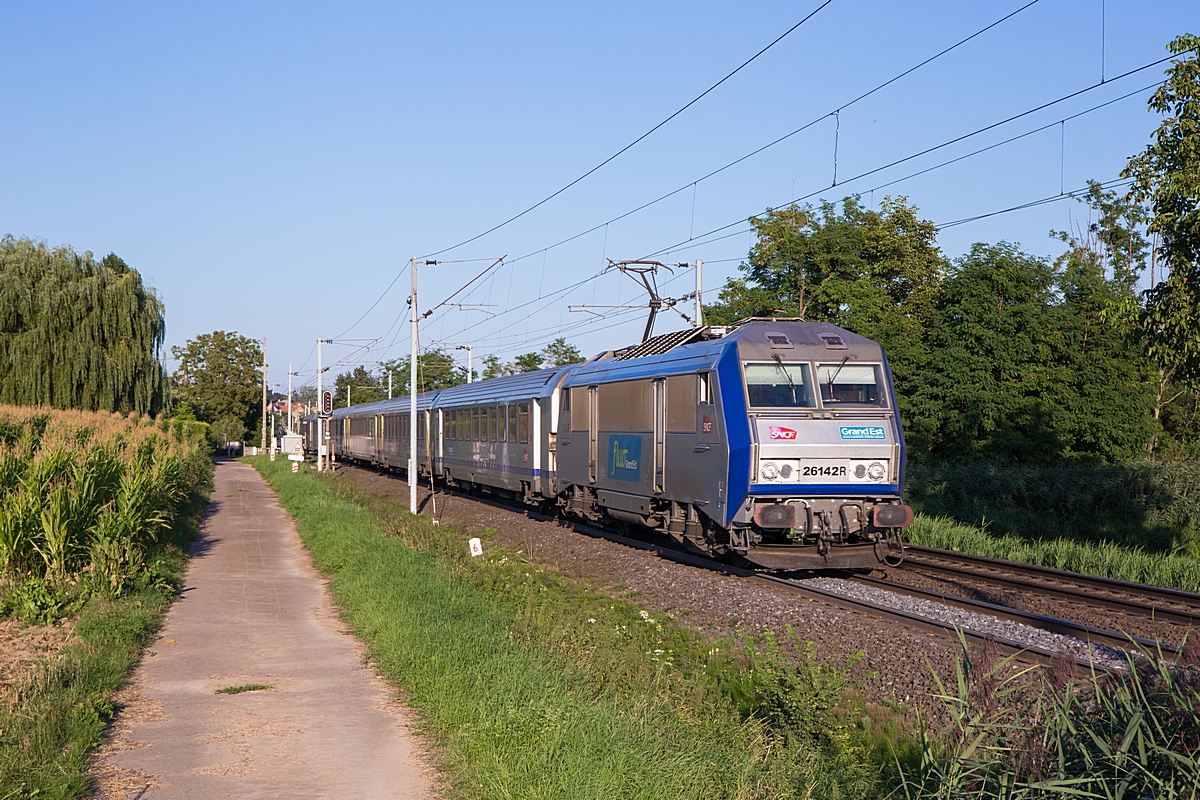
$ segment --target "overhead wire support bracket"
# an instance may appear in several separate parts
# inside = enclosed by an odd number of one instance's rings
[[[495,259],[490,265],[444,300],[423,313],[420,318],[425,319],[432,315],[437,309],[447,305],[452,305],[450,301],[496,267],[505,261],[507,254]],[[458,262],[454,261],[445,261],[427,260],[418,263],[430,264],[449,263],[455,263],[471,261],[477,261],[482,259],[463,259]]]

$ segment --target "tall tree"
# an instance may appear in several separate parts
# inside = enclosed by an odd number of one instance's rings
[[[559,337],[542,349],[542,358],[545,365],[549,367],[560,367],[581,362],[585,360],[578,347],[569,344],[564,337]]]
[[[213,424],[214,431],[233,432],[239,423],[243,430],[256,431],[262,414],[261,403],[262,352],[260,342],[235,333],[218,330],[189,340],[183,347],[172,347],[172,355],[179,363],[172,377],[176,398],[189,403],[199,419]]]
[[[418,358],[418,392],[434,391],[466,383],[467,379],[466,368],[458,365],[452,354],[441,347],[436,347],[423,351]],[[390,371],[393,375],[393,380],[398,382],[400,386],[394,386],[394,397],[407,396],[410,377],[410,358],[406,357],[380,363],[385,376]],[[381,383],[386,390],[386,377]]]
[[[793,206],[750,219],[757,236],[746,263],[742,265],[743,278],[728,281],[717,304],[706,306],[705,317],[712,324],[726,324],[748,316],[797,316],[810,321],[829,321],[880,342],[889,356],[903,412],[909,413],[909,398],[915,394],[914,378],[926,367],[930,353],[925,331],[930,323],[948,265],[936,242],[936,228],[903,198],[884,198],[878,211],[865,209],[855,196],[844,199],[841,210],[826,202],[819,208]]]
[[[1185,33],[1167,46],[1174,55],[1187,56],[1172,62],[1165,81],[1151,97],[1148,108],[1166,116],[1145,150],[1131,158],[1121,176],[1133,179],[1128,195],[1132,203],[1150,205],[1149,231],[1160,238],[1158,252],[1170,274],[1146,292],[1138,324],[1148,352],[1159,370],[1161,392],[1174,397],[1160,397],[1159,406],[1200,386],[1200,55],[1200,37]]]
[[[1128,290],[1118,279],[1107,279],[1098,253],[1077,246],[1053,265],[1010,244],[975,245],[969,254],[957,260],[943,285],[929,334],[933,346],[928,364],[912,381],[916,389],[905,422],[916,444],[937,459],[956,462],[984,459],[1041,465],[1071,458],[1111,460],[1135,455],[1148,438],[1150,397],[1145,367],[1127,331],[1105,319],[1105,311]]]
[[[338,375],[335,380],[335,407],[346,403],[349,396],[349,404],[356,405],[387,399],[386,377],[381,381],[379,377],[361,365],[357,365],[352,369]]]
[[[165,374],[161,361],[165,325],[164,306],[151,287],[144,286],[141,275],[113,253],[97,263],[90,251],[80,254],[67,247],[49,248],[43,243],[6,236],[0,240],[0,403],[157,414],[164,404]]]

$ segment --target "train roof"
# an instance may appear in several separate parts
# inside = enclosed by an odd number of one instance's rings
[[[736,346],[741,359],[771,359],[776,355],[789,359],[841,358],[845,356],[873,360],[881,358],[882,351],[878,343],[827,322],[810,322],[788,318],[752,318],[727,326],[708,326],[669,333],[621,350],[609,352],[574,369],[567,380],[568,386],[644,377],[655,377],[686,373],[713,367],[721,355],[731,346]]]
[[[437,402],[438,407],[482,404],[532,398],[543,395],[556,384],[559,377],[569,371],[572,367],[559,367],[515,374],[461,385],[442,390]]]

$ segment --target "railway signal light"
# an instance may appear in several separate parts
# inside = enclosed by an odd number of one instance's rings
[[[333,396],[332,391],[323,389],[321,401],[321,413],[326,416],[332,415],[333,405]]]

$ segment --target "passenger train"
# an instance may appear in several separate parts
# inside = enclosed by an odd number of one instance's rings
[[[899,530],[913,521],[912,511],[902,500],[905,458],[904,440],[887,360],[879,344],[827,323],[757,318],[726,326],[707,326],[668,334],[576,364],[471,383],[417,396],[418,479],[466,491],[493,493],[596,525],[655,531],[692,550],[772,570],[860,568],[902,558]],[[406,473],[409,455],[409,397],[336,409],[326,425],[327,444],[335,459]],[[310,414],[301,424],[308,452],[316,452],[316,418]]]

